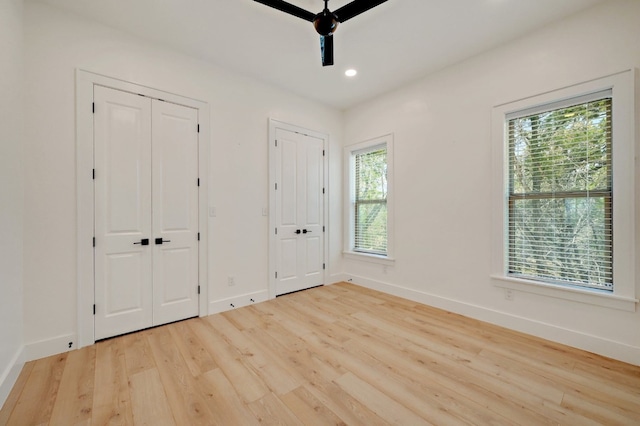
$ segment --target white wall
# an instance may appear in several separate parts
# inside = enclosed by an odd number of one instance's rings
[[[23,39],[22,35],[23,17],[23,9],[22,0],[9,0],[0,2],[0,200],[0,406],[4,401],[21,367],[20,362],[23,338],[22,285],[23,189],[23,172],[22,101]]]
[[[268,290],[268,218],[262,216],[262,208],[268,206],[268,117],[330,134],[329,155],[337,165],[332,172],[338,178],[331,181],[330,192],[338,193],[329,218],[330,270],[333,275],[341,271],[340,172],[342,113],[268,86],[227,72],[220,68],[39,3],[27,2],[25,6],[25,93],[27,117],[25,155],[25,216],[24,255],[25,341],[32,353],[52,352],[74,336],[77,328],[76,307],[76,246],[75,69],[78,68],[207,102],[211,111],[210,205],[216,209],[216,217],[209,219],[209,298],[211,303],[249,293]],[[234,275],[236,284],[232,288],[227,285],[227,275]]]
[[[355,281],[481,319],[587,349],[640,365],[640,312],[628,312],[519,292],[510,302],[490,278],[492,237],[491,232],[491,112],[493,106],[599,77],[640,65],[640,1],[630,0],[608,2],[511,43],[441,71],[409,86],[346,111],[344,142],[350,144],[392,132],[395,136],[396,246],[396,264],[385,271],[383,266],[365,262],[345,260],[345,273]],[[640,288],[637,284],[636,297],[640,297]]]

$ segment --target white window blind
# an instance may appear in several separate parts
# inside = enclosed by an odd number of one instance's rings
[[[354,153],[355,172],[354,217],[354,251],[382,255],[387,255],[387,149],[386,144]]]
[[[612,154],[612,91],[606,91],[508,115],[509,184],[508,203],[508,275],[548,282],[613,291]]]

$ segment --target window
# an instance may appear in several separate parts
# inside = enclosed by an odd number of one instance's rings
[[[492,226],[494,241],[492,251],[493,282],[496,286],[624,310],[635,310],[636,269],[636,243],[634,103],[634,71],[627,71],[499,106],[493,109],[494,164],[493,168],[494,196]]]
[[[547,105],[538,112],[527,111],[510,114],[507,118],[509,159],[508,224],[508,274],[536,280],[595,288],[611,291],[613,287],[612,225],[611,90],[564,102],[569,105]]]
[[[345,151],[349,180],[349,195],[348,232],[346,252],[380,258],[389,258],[391,250],[391,220],[392,206],[390,201],[392,173],[392,145],[391,136],[387,136],[347,147]]]
[[[385,255],[387,251],[387,149],[385,145],[355,153],[354,157],[355,165],[354,226],[355,233],[353,251]]]

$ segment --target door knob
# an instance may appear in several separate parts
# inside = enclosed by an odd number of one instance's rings
[[[147,238],[143,239],[142,238],[139,242],[135,242],[132,244],[136,245],[139,244],[144,246],[149,245],[149,239]]]
[[[300,234],[301,232],[302,231],[298,229],[294,232],[297,234]]]
[[[304,234],[310,233],[313,231],[309,231],[305,229],[302,231]]]
[[[155,240],[155,244],[157,245],[161,245],[165,242],[169,242],[172,240],[165,240],[162,238],[156,238]]]

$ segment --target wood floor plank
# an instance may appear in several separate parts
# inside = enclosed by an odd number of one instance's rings
[[[95,372],[95,345],[74,351],[69,352],[67,360],[57,393],[56,402],[50,420],[50,424],[81,424],[91,419],[93,403]]]
[[[592,419],[601,424],[606,425],[636,425],[640,424],[640,415],[636,413],[623,412],[612,404],[602,404],[584,397],[576,395],[566,394],[563,400],[562,405],[574,412],[581,414],[585,417]]]
[[[159,374],[156,368],[151,369],[145,369],[140,372],[134,374],[129,377],[130,387],[131,401],[134,423],[136,425],[163,426],[172,426],[177,425],[170,408],[166,393]]]
[[[255,415],[261,425],[276,425],[283,426],[300,424],[300,420],[295,415],[279,398],[272,393],[271,392],[258,400],[253,402],[248,405],[249,410]]]
[[[205,319],[198,318],[189,322],[189,325],[198,337],[217,364],[223,371],[237,392],[243,399],[247,403],[252,402],[265,396],[269,391],[268,386],[249,368],[241,360],[242,355],[238,349],[227,345],[225,341]]]
[[[155,368],[155,362],[151,353],[148,342],[146,338],[150,330],[142,330],[142,331],[118,337],[118,339],[123,340],[123,346],[125,349],[125,356],[128,376],[145,370]]]
[[[34,361],[33,369],[18,402],[15,407],[9,419],[8,425],[32,425],[47,424],[49,420],[55,404],[59,385],[67,359],[68,353],[58,355],[49,357]]]
[[[283,402],[300,421],[302,424],[312,426],[341,425],[346,426],[346,423],[341,419],[311,393],[305,386],[302,386],[280,397]]]
[[[21,394],[27,383],[34,366],[36,362],[32,361],[25,364],[22,369],[12,389],[0,410],[0,425],[4,425],[8,424],[11,415],[20,398]]]
[[[246,404],[237,393],[232,385],[220,368],[206,372],[202,376],[198,377],[197,384],[210,406],[210,410],[213,414],[212,420],[212,424],[221,425],[237,425],[250,426],[259,424],[259,422],[253,414],[247,408]]]
[[[173,341],[180,351],[192,375],[196,377],[207,372],[218,368],[216,363],[207,351],[199,339],[188,326],[185,321],[175,323],[171,324],[167,327],[173,339]]]
[[[180,425],[210,425],[211,417],[207,404],[203,395],[198,391],[193,378],[170,332],[170,327],[161,327],[153,330],[148,336],[150,346],[157,365],[157,369],[175,421]]]
[[[347,373],[336,380],[336,383],[349,394],[390,424],[397,425],[426,425],[430,423],[416,415],[416,414],[360,378],[352,373]]]
[[[636,425],[640,424],[640,367],[620,362],[352,284],[341,283],[289,295],[209,317],[192,319],[106,340],[88,348],[27,363],[0,413],[0,425],[20,426],[47,425],[255,425],[262,424],[343,425],[433,424],[452,425]]]
[[[96,344],[95,392],[93,399],[93,423],[99,425],[128,425],[133,424],[133,416],[124,348],[122,346],[123,339],[111,339]]]
[[[514,424],[511,420],[488,409],[479,403],[476,398],[462,395],[458,392],[457,382],[448,379],[430,368],[425,368],[424,358],[416,358],[417,362],[406,362],[410,359],[404,354],[402,365],[397,364],[398,348],[391,344],[381,344],[380,341],[370,335],[363,335],[363,337],[349,342],[348,349],[357,352],[376,360],[380,364],[374,364],[376,370],[383,371],[395,380],[405,384],[417,396],[422,399],[427,410],[438,410],[455,417],[468,424],[494,424],[509,425]],[[382,383],[386,386],[388,380],[377,379],[376,383]],[[441,424],[454,424],[459,421],[443,422],[437,422]]]
[[[252,366],[256,374],[260,376],[269,386],[270,391],[278,395],[282,395],[288,393],[302,385],[302,380],[298,375],[284,364],[278,361],[279,357],[276,354],[270,353],[268,349],[260,345],[228,321],[225,314],[218,316],[212,316],[206,319],[225,339],[229,344],[239,349],[243,357],[244,362]]]

